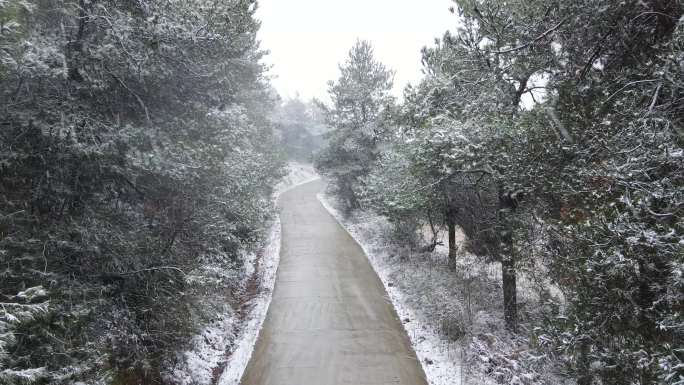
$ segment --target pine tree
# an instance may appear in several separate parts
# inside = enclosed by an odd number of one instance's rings
[[[274,106],[256,36],[260,24],[255,18],[256,2],[247,0],[214,1],[210,0],[137,2],[53,1],[0,1],[0,180],[0,298],[9,298],[0,315],[0,356],[2,382],[25,383],[22,373],[34,376],[29,380],[62,383],[72,381],[94,382],[94,378],[106,378],[111,382],[158,382],[164,368],[200,325],[212,302],[224,302],[222,295],[245,270],[243,255],[259,243],[262,228],[270,213],[272,188],[283,169],[269,117]],[[44,301],[37,303],[15,299],[40,286],[45,288]],[[216,279],[215,270],[232,272]]]
[[[394,99],[391,95],[393,73],[374,58],[373,49],[370,43],[365,41],[357,41],[350,51],[346,62],[340,66],[340,76],[337,82],[329,82],[329,94],[332,100],[332,108],[325,108],[327,124],[333,129],[328,135],[328,145],[317,155],[316,167],[323,174],[329,176],[340,194],[346,209],[351,210],[359,207],[359,191],[362,177],[368,174],[377,158],[379,142],[386,131],[387,117],[394,103]]]

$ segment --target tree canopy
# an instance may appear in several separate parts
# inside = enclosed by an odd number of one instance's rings
[[[134,1],[30,1],[0,0],[0,179],[0,303],[0,365],[0,383],[99,381],[122,383],[129,381],[158,381],[178,350],[197,330],[196,318],[227,302],[236,275],[244,274],[243,256],[259,242],[264,222],[270,214],[272,189],[282,172],[282,161],[267,117],[274,105],[256,37],[259,24],[254,17],[256,2],[248,0]]]
[[[434,222],[435,212],[440,223],[454,222],[467,234],[467,250],[488,260],[500,260],[503,266],[503,294],[505,317],[510,329],[516,331],[515,274],[529,263],[540,263],[564,297],[543,303],[543,321],[524,326],[544,350],[557,353],[580,384],[679,383],[684,377],[682,370],[682,246],[683,173],[682,160],[682,4],[675,1],[631,2],[599,2],[456,0],[454,10],[460,26],[422,51],[426,77],[418,86],[406,88],[404,102],[393,119],[394,129],[365,182],[365,201],[397,224]]]
[[[361,177],[367,175],[378,154],[378,144],[385,133],[386,127],[385,118],[393,107],[394,99],[390,93],[392,86],[393,73],[375,59],[372,46],[369,42],[360,40],[352,47],[345,63],[340,66],[340,76],[338,80],[329,82],[329,94],[332,101],[332,107],[323,106],[327,124],[332,128],[327,137],[327,145],[319,152],[315,163],[318,170],[325,175],[329,176],[339,192],[344,198],[347,209],[358,208],[358,197]]]

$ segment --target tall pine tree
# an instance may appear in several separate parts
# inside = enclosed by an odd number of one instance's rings
[[[319,171],[330,178],[348,211],[359,207],[359,190],[362,177],[368,175],[378,155],[378,143],[386,132],[387,118],[394,104],[394,99],[390,93],[393,82],[393,72],[375,59],[372,46],[369,42],[358,40],[352,48],[345,63],[340,66],[340,78],[335,82],[329,82],[329,94],[332,100],[332,108],[325,108],[327,124],[332,128],[327,146],[318,154],[315,164]]]

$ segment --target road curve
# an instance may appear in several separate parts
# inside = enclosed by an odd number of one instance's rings
[[[381,283],[361,249],[350,236],[322,206],[315,195],[324,188],[324,182],[316,181],[295,188],[283,194],[279,200],[282,228],[281,258],[272,301],[250,361],[242,378],[241,385],[302,385],[375,384],[427,385],[425,376],[406,335]]]

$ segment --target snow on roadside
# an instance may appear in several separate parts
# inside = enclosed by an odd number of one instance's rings
[[[219,366],[224,357],[225,351],[229,348],[236,331],[236,316],[228,306],[216,316],[219,319],[213,322],[202,330],[201,334],[194,337],[191,343],[192,349],[183,353],[181,364],[175,367],[169,375],[173,383],[185,385],[196,384],[211,384],[213,377],[212,373],[215,367]]]
[[[357,211],[346,219],[337,209],[334,196],[319,195],[319,200],[362,247],[382,281],[399,315],[431,385],[483,385],[500,384],[523,385],[542,385],[573,384],[563,373],[559,357],[552,352],[541,352],[532,345],[536,339],[533,331],[548,292],[547,283],[530,274],[528,266],[519,271],[518,299],[520,330],[517,334],[507,332],[503,320],[503,306],[500,263],[488,261],[462,250],[457,258],[457,268],[454,272],[448,268],[446,246],[440,246],[432,253],[397,243],[395,229],[384,216],[371,212]]]
[[[430,385],[458,385],[463,383],[462,348],[459,343],[442,339],[439,332],[427,322],[425,317],[415,305],[414,299],[408,297],[420,295],[418,291],[406,292],[394,282],[398,272],[397,266],[386,263],[390,258],[389,249],[378,243],[378,237],[373,236],[364,225],[363,221],[355,223],[351,220],[346,220],[342,214],[330,203],[332,199],[323,194],[319,194],[318,199],[331,214],[350,234],[363,249],[371,264],[383,283],[409,337]]]
[[[246,305],[250,312],[242,317],[226,303],[216,315],[214,321],[191,340],[191,349],[180,354],[180,363],[168,373],[169,382],[181,385],[209,385],[216,383],[223,385],[234,385],[238,384],[251,356],[253,349],[267,312],[271,299],[280,256],[281,225],[277,215],[270,227],[267,239],[263,247],[261,259],[254,252],[245,257],[243,285],[247,285],[247,281],[254,279],[259,287]],[[287,166],[288,174],[275,188],[274,201],[284,192],[297,186],[310,182],[319,178],[311,164],[291,163]],[[212,270],[212,265],[206,268]]]
[[[279,218],[276,218],[266,245],[259,270],[261,274],[261,286],[258,294],[253,300],[252,309],[247,319],[245,327],[236,342],[237,348],[232,352],[218,381],[218,385],[238,385],[251,356],[260,331],[266,316],[267,311],[271,301],[280,257],[281,233],[281,224]],[[297,186],[320,179],[311,165],[292,162],[288,166],[288,174],[276,188],[274,199],[278,198],[281,194]]]
[[[236,339],[235,344],[236,348],[231,354],[218,381],[218,385],[237,385],[248,363],[271,301],[280,255],[281,224],[278,217],[274,222],[264,251],[260,266],[261,282],[259,292],[252,302],[252,309],[240,334]]]
[[[320,178],[314,169],[313,165],[295,162],[291,162],[287,165],[288,173],[284,178],[283,181],[276,186],[276,198],[283,192],[300,185],[316,180]]]

